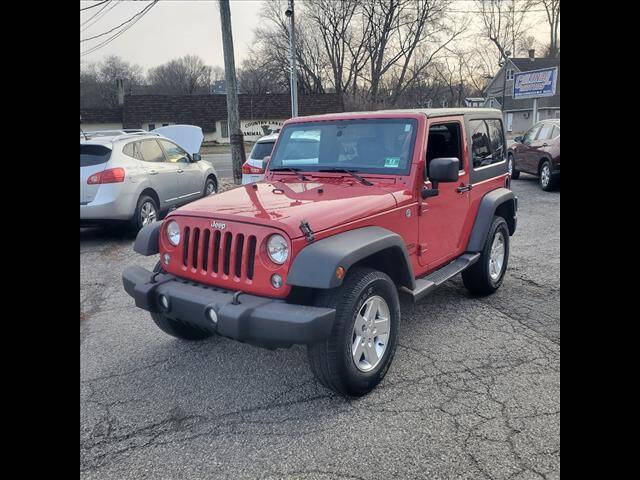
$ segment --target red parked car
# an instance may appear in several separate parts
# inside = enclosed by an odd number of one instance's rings
[[[311,369],[323,385],[345,395],[361,396],[375,387],[385,375],[394,357],[400,324],[400,292],[417,301],[459,272],[467,289],[477,295],[493,294],[502,284],[508,263],[510,238],[516,230],[517,199],[510,189],[501,112],[494,109],[464,108],[347,113],[295,118],[286,122],[277,140],[263,180],[188,204],[169,213],[162,223],[156,222],[140,230],[133,250],[144,255],[161,255],[153,272],[138,266],[128,266],[123,273],[124,288],[163,331],[178,338],[196,340],[216,334],[268,348],[306,344]]]
[[[546,191],[552,191],[560,185],[560,119],[551,119],[538,122],[523,135],[514,139],[515,143],[508,149],[508,167],[513,179],[518,179],[520,172],[523,172],[538,176],[541,188]]]

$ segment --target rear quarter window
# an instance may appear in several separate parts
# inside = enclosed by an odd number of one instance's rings
[[[85,167],[97,165],[105,163],[109,160],[112,150],[106,146],[98,145],[80,145],[80,167]]]
[[[275,142],[263,142],[259,143],[256,143],[253,148],[250,155],[250,159],[263,160],[267,156],[271,155],[273,148]]]

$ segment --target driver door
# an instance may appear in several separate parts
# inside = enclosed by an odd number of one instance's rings
[[[535,173],[536,167],[533,166],[534,161],[532,158],[534,155],[532,145],[532,143],[536,137],[541,127],[541,124],[536,124],[529,129],[523,136],[521,145],[518,146],[515,152],[515,161],[517,169],[528,173]]]
[[[462,118],[447,117],[428,122],[428,130],[426,167],[428,172],[429,162],[435,158],[444,157],[457,157],[459,161],[459,177],[457,182],[441,182],[438,186],[438,195],[421,200],[419,222],[418,263],[425,268],[425,272],[432,270],[462,253],[464,249],[462,234],[469,207],[469,159],[463,152],[467,152]],[[424,180],[423,187],[434,188],[428,178]]]

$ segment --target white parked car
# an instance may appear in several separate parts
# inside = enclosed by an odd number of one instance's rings
[[[279,133],[273,133],[267,136],[262,137],[255,143],[249,157],[242,167],[242,184],[254,183],[263,179],[266,165],[262,164],[265,157],[270,156],[276,141],[278,137]]]
[[[199,152],[204,137],[200,127],[188,125],[172,125],[149,132],[117,133],[110,135],[102,135],[96,132],[80,139],[80,226],[103,224],[110,221],[130,221],[137,229],[158,219],[162,213],[191,201],[217,192],[218,180],[216,171],[210,163],[202,161]]]

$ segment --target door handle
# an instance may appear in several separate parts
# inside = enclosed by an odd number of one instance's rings
[[[177,173],[183,173],[184,170],[183,169],[179,169],[178,168]]]
[[[469,191],[472,189],[472,185],[470,184],[464,185],[464,184],[462,185],[457,187],[456,191],[459,193],[461,193]]]
[[[548,143],[544,143],[540,146],[544,147],[548,146]]]
[[[155,170],[152,170],[148,173],[151,175],[155,175],[159,173]]]

